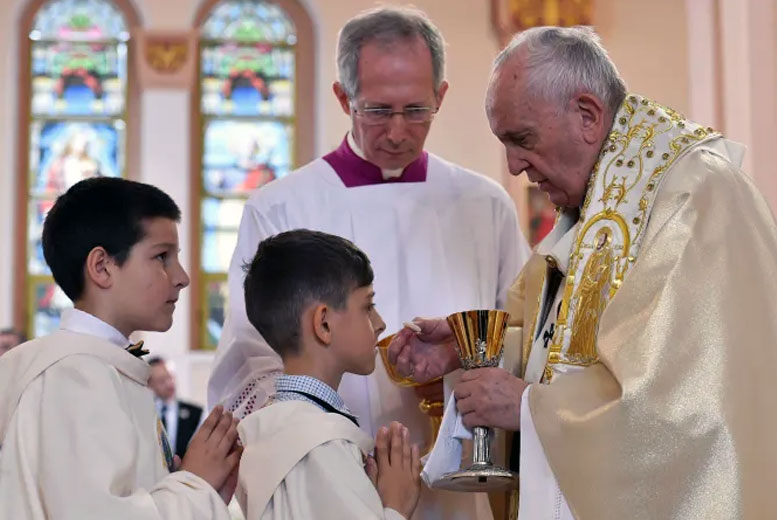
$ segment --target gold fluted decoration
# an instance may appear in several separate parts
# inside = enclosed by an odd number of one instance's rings
[[[559,26],[591,25],[594,4],[594,0],[492,0],[492,20],[502,45],[506,45],[514,34],[532,27],[548,25]]]
[[[379,352],[384,366],[389,377],[394,383],[402,387],[422,387],[438,383],[443,378],[437,378],[431,381],[424,383],[419,383],[409,378],[404,377],[399,373],[394,365],[388,360],[388,347],[395,334],[391,334],[380,341],[377,346]],[[429,442],[426,448],[426,452],[430,451],[436,441],[439,431],[442,419],[441,412],[444,405],[444,401],[432,400],[424,398],[419,401],[419,410],[429,417],[430,429]]]
[[[479,367],[497,366],[500,362],[509,315],[503,311],[485,310],[472,310],[452,314],[447,319],[456,339],[456,344],[463,368],[468,369]]]

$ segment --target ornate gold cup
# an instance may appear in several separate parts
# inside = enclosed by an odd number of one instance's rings
[[[392,334],[378,342],[377,347],[389,378],[396,384],[402,387],[410,387],[419,388],[434,384],[440,381],[443,378],[438,378],[428,382],[422,383],[415,382],[410,378],[406,378],[400,375],[395,366],[391,364],[388,358],[388,347],[395,334]],[[442,419],[442,410],[444,405],[443,401],[422,398],[419,403],[419,408],[421,412],[428,416],[431,430],[430,440],[426,450],[428,452],[434,446],[440,427]]]
[[[509,316],[506,312],[494,310],[472,310],[452,314],[447,319],[456,339],[456,347],[464,370],[498,366],[501,360],[507,323]],[[432,487],[449,490],[479,492],[515,488],[518,482],[516,474],[504,468],[494,465],[491,460],[491,428],[476,425],[473,429],[473,451],[472,464],[468,467],[455,472],[447,473],[434,483]]]

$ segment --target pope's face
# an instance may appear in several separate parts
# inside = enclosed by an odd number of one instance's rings
[[[525,172],[531,182],[536,183],[539,189],[547,194],[552,203],[563,207],[580,207],[585,196],[588,179],[597,153],[583,137],[582,119],[572,100],[568,106],[559,106],[554,102],[540,99],[527,93],[524,71],[518,59],[503,64],[493,75],[489,86],[486,103],[486,109],[492,132],[504,144],[510,173],[517,176]]]
[[[358,66],[359,91],[355,99],[349,99],[341,88],[339,83],[335,84],[335,92],[343,109],[352,119],[352,133],[356,144],[360,147],[368,161],[384,169],[402,169],[420,156],[431,125],[431,119],[424,122],[409,122],[402,114],[395,114],[386,121],[378,124],[360,115],[361,110],[375,108],[386,108],[396,112],[419,107],[428,107],[434,112],[440,107],[448,85],[444,82],[435,93],[431,53],[421,38],[411,40],[387,45],[370,41],[362,46]]]

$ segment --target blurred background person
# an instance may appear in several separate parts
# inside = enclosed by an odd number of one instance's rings
[[[148,360],[151,369],[148,385],[154,393],[157,412],[168,434],[169,439],[173,446],[175,454],[183,458],[187,447],[202,418],[203,407],[177,399],[175,378],[173,374],[168,368],[165,360],[159,357],[155,357]]]
[[[0,356],[27,340],[26,336],[22,333],[13,328],[6,328],[1,330],[0,331]]]

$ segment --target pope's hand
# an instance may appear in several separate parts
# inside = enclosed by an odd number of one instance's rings
[[[500,428],[510,431],[516,431],[520,429],[520,408],[522,393],[529,384],[524,381],[515,377],[501,368],[480,368],[466,371],[462,374],[460,381],[454,388],[454,397],[464,425],[470,428],[474,426],[484,426]]]
[[[389,361],[396,366],[399,373],[404,377],[408,377],[419,383],[430,381],[460,367],[460,362],[454,347],[455,340],[446,318],[430,319],[415,318],[413,322],[414,327],[406,326],[395,335],[388,348]]]

